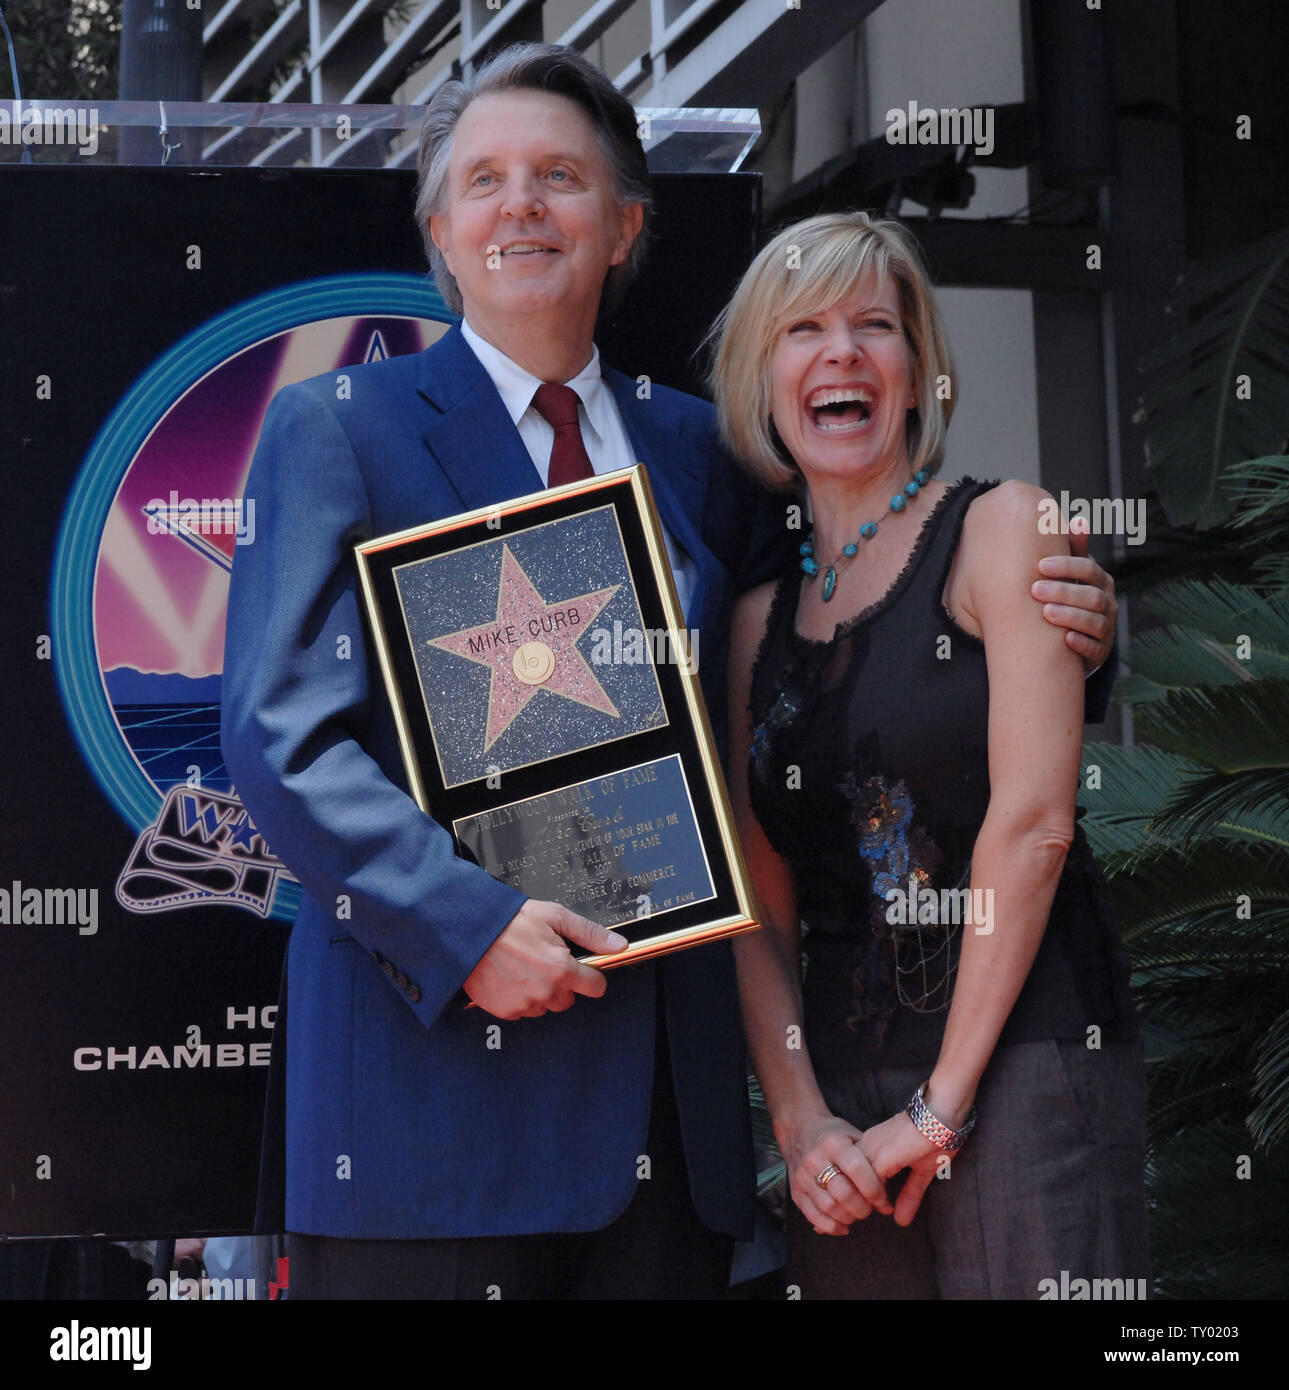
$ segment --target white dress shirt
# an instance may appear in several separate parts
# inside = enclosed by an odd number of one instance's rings
[[[462,320],[462,335],[490,377],[545,486],[549,478],[550,458],[554,443],[554,429],[532,404],[533,396],[543,382],[514,362]],[[632,467],[636,461],[617,405],[601,374],[598,348],[593,347],[591,359],[577,375],[566,383],[579,397],[579,422],[586,453],[596,474]],[[663,533],[682,612],[687,613],[696,575],[694,562],[664,526]]]

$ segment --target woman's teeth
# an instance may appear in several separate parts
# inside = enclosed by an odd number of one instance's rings
[[[868,403],[856,401],[833,404],[813,408],[812,415],[816,427],[822,430],[841,431],[868,420],[871,412]]]
[[[871,416],[874,403],[873,391],[864,387],[838,387],[834,388],[822,388],[812,393],[808,399],[807,406],[814,424],[819,430],[840,432],[866,422]]]

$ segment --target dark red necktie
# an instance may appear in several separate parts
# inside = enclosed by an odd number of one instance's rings
[[[592,477],[594,473],[581,433],[578,413],[579,397],[573,389],[565,385],[545,383],[538,388],[533,399],[533,405],[554,430],[554,442],[549,465],[548,486],[554,487]]]

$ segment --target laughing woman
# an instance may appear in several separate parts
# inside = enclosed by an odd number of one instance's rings
[[[717,329],[714,382],[725,438],[764,484],[808,496],[814,526],[795,569],[745,597],[736,613],[730,667],[733,796],[765,929],[737,943],[745,1030],[791,1179],[789,1279],[808,1298],[1037,1298],[1047,1278],[1146,1278],[1143,1065],[1124,959],[1075,809],[1085,697],[1080,662],[1029,597],[1028,580],[1044,556],[1066,553],[1065,541],[1038,528],[1042,491],[1023,482],[936,482],[954,393],[941,322],[914,244],[898,224],[847,214],[818,217],[782,232],[754,261]]]

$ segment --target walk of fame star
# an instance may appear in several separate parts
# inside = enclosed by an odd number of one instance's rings
[[[504,546],[495,620],[429,640],[429,644],[488,667],[491,671],[485,751],[492,746],[541,688],[617,718],[620,714],[575,644],[622,586],[618,585],[548,604],[512,553],[508,545]]]

